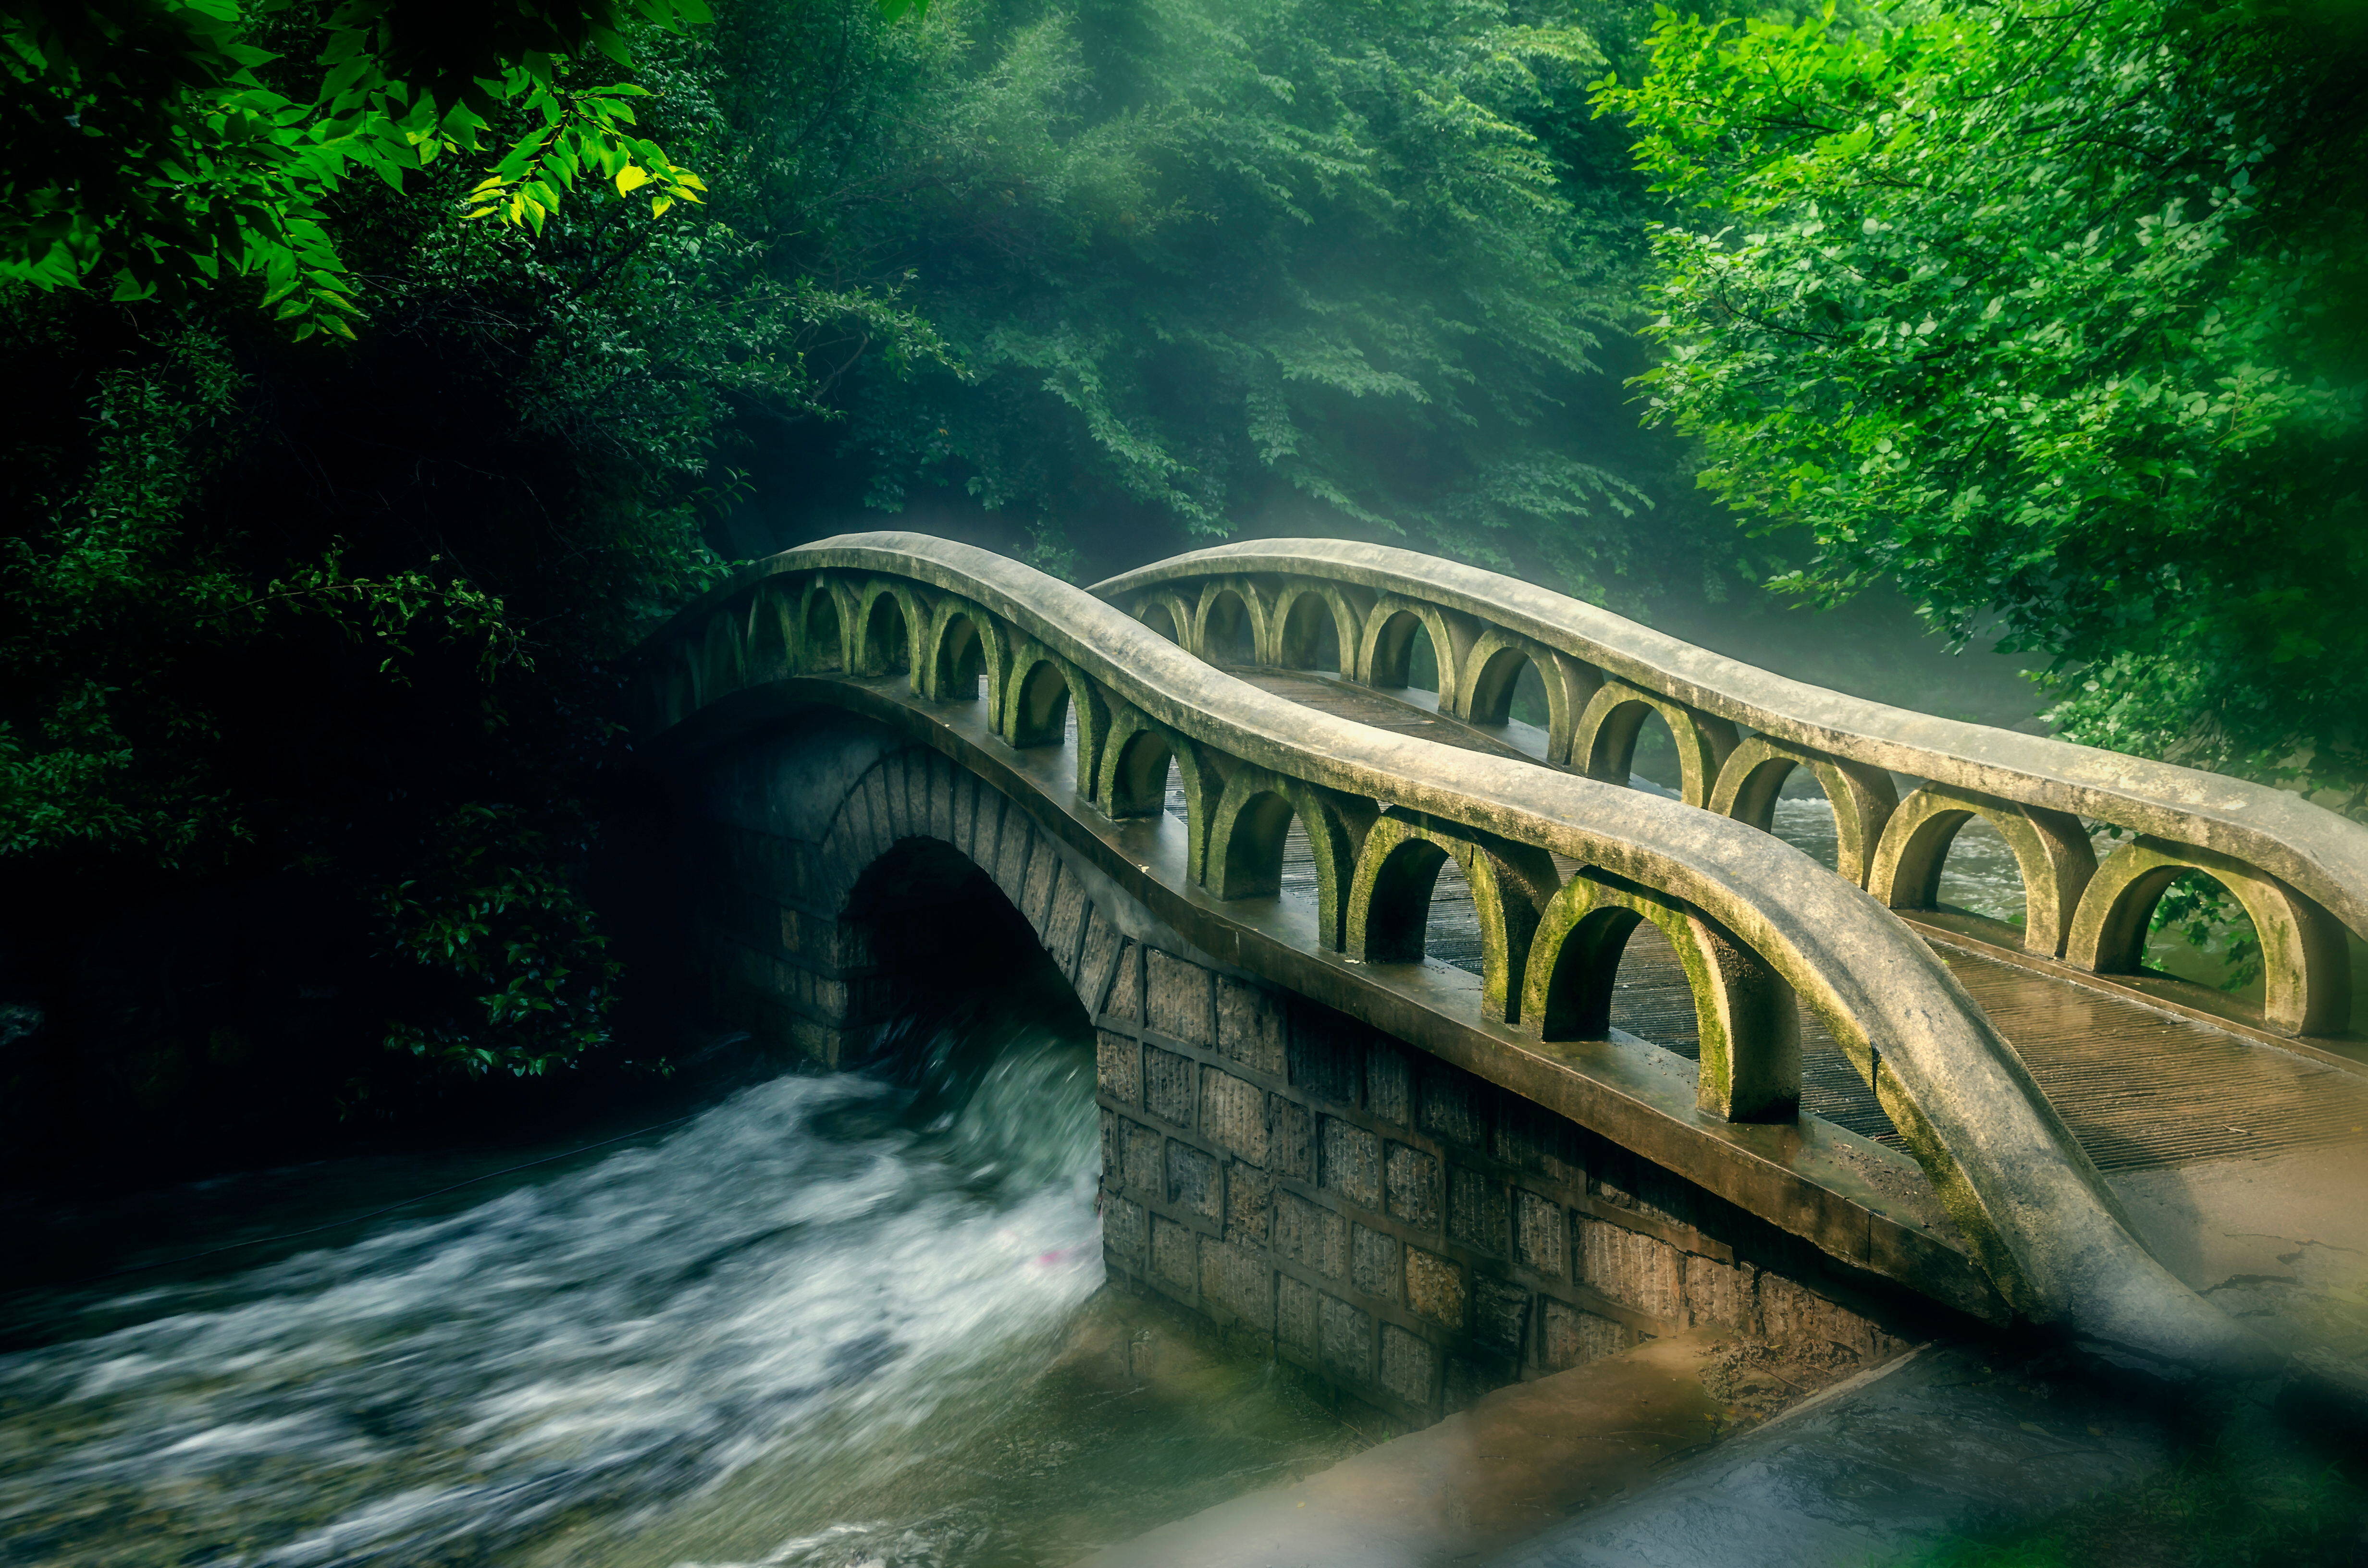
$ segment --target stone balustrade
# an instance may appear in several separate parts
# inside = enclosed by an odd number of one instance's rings
[[[1960,829],[1976,818],[1993,826],[2013,854],[2026,896],[2022,929],[1978,933],[2037,957],[2104,976],[2139,973],[2153,908],[2179,876],[2201,871],[2239,902],[2261,943],[2265,994],[2254,1023],[2283,1037],[2340,1035],[2350,1024],[2351,960],[2344,928],[2368,939],[2368,828],[2281,790],[2209,773],[1870,702],[1779,676],[1686,643],[1591,605],[1509,577],[1396,549],[1326,540],[1269,540],[1195,551],[1099,584],[1093,591],[1190,652],[1223,662],[1336,671],[1343,679],[1404,691],[1417,630],[1434,651],[1439,711],[1490,731],[1551,766],[1616,784],[1628,782],[1641,727],[1656,715],[1674,738],[1683,801],[1766,831],[1788,778],[1807,768],[1834,810],[1838,874],[1896,911],[1937,909],[1942,865]],[[1508,708],[1525,666],[1543,687],[1545,724],[1511,725]],[[2099,861],[2091,824],[2111,828],[2118,843]]]

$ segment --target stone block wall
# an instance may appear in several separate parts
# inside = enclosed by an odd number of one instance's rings
[[[1862,1358],[1887,1354],[1897,1344],[1870,1319],[1798,1281],[1819,1274],[1814,1252],[1737,1209],[1520,1097],[1342,1016],[1178,953],[1129,941],[1096,1016],[1103,1142],[1104,1252],[1110,1275],[1271,1346],[1275,1355],[1405,1425],[1425,1424],[1489,1389],[1618,1352],[1646,1337],[1708,1324],[1781,1340],[1827,1340]]]

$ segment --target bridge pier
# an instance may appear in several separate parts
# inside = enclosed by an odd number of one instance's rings
[[[1075,997],[1074,1027],[1095,1038],[1103,1144],[1100,1196],[1106,1263],[1113,1283],[1161,1296],[1401,1426],[1422,1426],[1492,1388],[1576,1365],[1692,1325],[1832,1344],[1861,1358],[1888,1355],[1913,1303],[1835,1265],[1813,1245],[1561,1116],[1332,1008],[1293,995],[1206,952],[1154,915],[1015,796],[883,723],[817,707],[707,753],[692,765],[700,960],[713,1011],[790,1054],[832,1066],[854,1066],[923,984],[985,983],[1033,966]]]

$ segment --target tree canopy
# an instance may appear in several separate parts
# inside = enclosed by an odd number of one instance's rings
[[[1910,0],[1872,15],[1714,21],[1663,11],[1642,80],[1605,84],[1598,101],[1633,126],[1640,165],[1679,210],[1654,241],[1661,362],[1644,376],[1652,414],[1701,438],[1704,483],[1759,528],[1805,531],[1815,558],[1780,585],[1831,600],[1888,577],[1959,638],[1993,625],[2054,661],[2059,725],[2080,740],[2362,796],[2368,782],[2368,515],[2363,515],[2363,355],[2360,37],[2281,8],[2123,0],[1961,6]]]
[[[373,176],[396,187],[441,155],[500,154],[470,194],[471,208],[540,229],[564,192],[587,174],[625,192],[648,187],[655,211],[698,197],[702,182],[635,129],[637,84],[598,79],[632,69],[617,0],[514,0],[458,16],[417,0],[348,0],[313,8],[281,0],[10,0],[0,26],[0,273],[44,287],[100,287],[120,301],[163,295],[176,301],[222,280],[252,278],[300,336],[324,330],[350,336],[357,295],[328,208],[349,178]],[[640,16],[659,28],[711,19],[703,0],[637,0]]]
[[[1615,129],[1589,123],[1584,93],[1604,61],[1595,36],[1560,8],[1400,0],[1368,6],[1159,0],[1050,13],[997,5],[940,6],[921,28],[848,28],[835,6],[726,10],[720,35],[730,109],[768,176],[742,188],[817,276],[883,276],[949,345],[948,364],[908,378],[877,358],[854,364],[835,411],[845,419],[833,455],[871,506],[893,508],[923,488],[951,489],[1037,527],[1057,561],[1063,534],[1129,519],[1176,542],[1273,523],[1409,540],[1546,575],[1601,596],[1668,569],[1699,536],[1658,552],[1631,528],[1666,457],[1634,435],[1603,353],[1631,322],[1642,222]]]

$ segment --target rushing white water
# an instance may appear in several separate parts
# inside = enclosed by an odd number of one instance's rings
[[[376,1234],[221,1279],[156,1288],[106,1304],[113,1330],[0,1358],[0,1563],[328,1565],[524,1562],[564,1537],[610,1561],[653,1559],[588,1543],[666,1528],[753,1465],[782,1477],[848,1471],[848,1452],[915,1426],[1042,1348],[1102,1278],[1092,1191],[1097,1138],[1091,1051],[1030,1035],[1006,1047],[969,1093],[935,1084],[950,1111],[921,1126],[912,1092],[864,1075],[790,1076],[745,1091],[661,1139],[438,1220],[385,1222]]]

